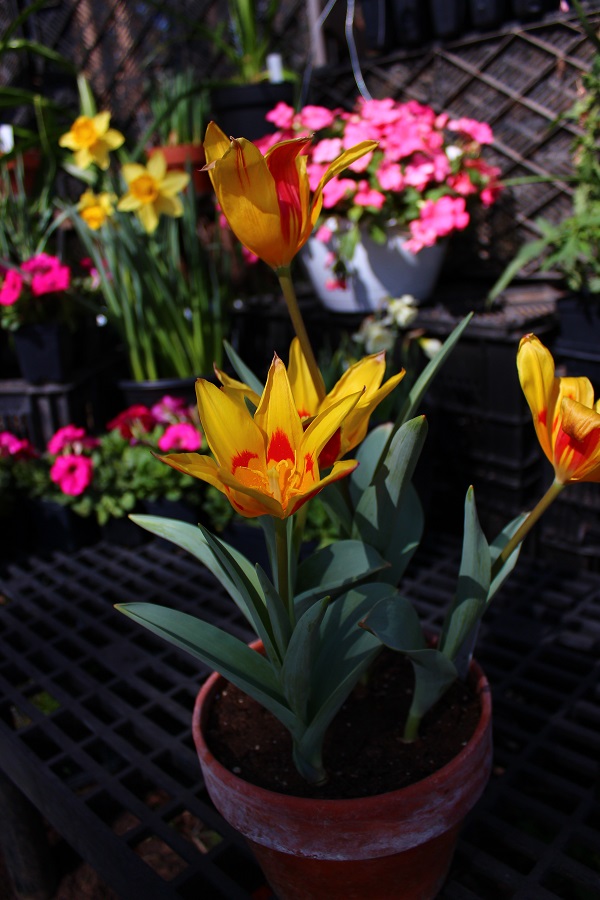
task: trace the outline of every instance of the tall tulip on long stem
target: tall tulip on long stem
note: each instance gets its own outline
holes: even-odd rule
[[[375,141],[364,141],[343,152],[328,168],[311,197],[307,168],[307,158],[303,153],[311,139],[307,137],[277,143],[263,155],[255,145],[243,138],[228,138],[215,123],[211,121],[207,129],[204,145],[208,171],[221,208],[232,230],[244,246],[269,265],[278,276],[294,329],[301,344],[315,388],[320,399],[325,396],[324,384],[306,331],[290,276],[290,263],[309,238],[321,211],[323,188],[336,175],[377,146]]]

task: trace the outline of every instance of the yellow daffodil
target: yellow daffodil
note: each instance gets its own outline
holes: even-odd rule
[[[109,152],[119,148],[124,142],[125,138],[118,130],[110,128],[110,112],[102,112],[92,117],[86,116],[79,116],[75,121],[68,132],[62,135],[59,140],[59,145],[74,152],[74,158],[75,164],[78,168],[87,169],[93,162],[105,171],[109,165]]]
[[[184,190],[189,183],[190,177],[186,172],[177,170],[168,171],[164,155],[160,151],[151,156],[146,166],[136,163],[129,163],[122,166],[122,175],[128,186],[128,190],[119,201],[117,206],[118,210],[135,212],[147,233],[151,234],[156,230],[161,214],[179,218],[183,213],[183,205],[177,194]]]
[[[236,510],[247,518],[268,514],[282,520],[293,514],[312,496],[320,491],[325,485],[350,473],[357,465],[355,460],[338,461],[326,477],[320,477],[318,458],[322,450],[357,403],[361,395],[360,391],[344,397],[313,419],[305,430],[293,399],[285,366],[276,355],[270,368],[264,390],[253,416],[244,404],[238,403],[223,390],[203,379],[197,379],[196,388],[201,425],[214,458],[196,453],[173,454],[161,458],[173,468],[212,484],[227,496]]]
[[[360,393],[360,399],[324,448],[319,457],[320,467],[325,468],[357,446],[364,438],[367,432],[370,417],[377,406],[397,385],[405,375],[405,369],[391,377],[382,385],[386,365],[383,351],[365,357],[350,367],[346,371],[323,400],[319,399],[298,339],[294,338],[291,345],[288,372],[289,381],[297,412],[301,419],[310,419],[333,407],[343,398]],[[247,386],[216,369],[217,375],[228,395],[239,402],[244,404],[246,396],[256,407],[261,399]]]
[[[96,195],[93,191],[89,190],[82,194],[77,205],[77,209],[81,217],[86,223],[91,230],[98,230],[114,212],[113,204],[115,197],[107,192],[103,192]]]
[[[521,339],[517,357],[517,364],[520,382],[532,413],[534,426],[543,451],[554,467],[556,481],[563,485],[571,482],[600,481],[600,401],[594,402],[593,388],[587,377],[556,377],[553,356],[534,334],[529,334]]]
[[[264,156],[254,144],[244,138],[230,139],[212,121],[207,128],[204,145],[208,171],[221,208],[232,230],[244,246],[276,270],[287,266],[309,238],[322,207],[322,191],[328,181],[378,145],[373,141],[365,141],[343,152],[328,168],[311,198],[307,170],[307,157],[302,153],[311,139],[305,138],[279,142],[270,148]]]

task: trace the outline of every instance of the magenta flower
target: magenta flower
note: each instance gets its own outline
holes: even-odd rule
[[[130,440],[135,438],[137,433],[151,431],[157,423],[154,416],[149,408],[141,404],[137,404],[129,407],[118,415],[107,424],[108,431],[118,429],[122,437]]]
[[[99,440],[87,435],[84,428],[72,425],[68,425],[61,428],[52,436],[48,442],[47,447],[48,452],[53,455],[57,455],[67,449],[78,452],[82,449],[91,449],[99,445]]]
[[[12,457],[20,459],[32,458],[37,455],[34,448],[28,439],[20,438],[8,431],[0,432],[0,458]]]
[[[169,426],[158,442],[158,448],[165,453],[174,450],[184,452],[194,452],[200,449],[202,442],[202,436],[192,423],[178,423]]]
[[[3,283],[0,287],[0,305],[7,306],[11,306],[19,299],[23,284],[23,279],[20,273],[14,269],[10,269],[5,272]]]
[[[450,120],[447,125],[449,130],[459,132],[471,138],[479,144],[491,144],[493,141],[493,131],[487,123],[472,119],[466,118],[461,118],[457,120]]]
[[[91,483],[93,478],[93,463],[90,457],[73,454],[58,456],[50,471],[50,478],[60,489],[63,493],[72,496],[80,496]]]
[[[273,124],[279,129],[290,129],[294,120],[295,112],[293,108],[282,102],[280,102],[264,117],[267,121]]]
[[[180,397],[173,397],[169,395],[164,395],[159,402],[151,407],[151,413],[157,423],[172,423],[183,416],[188,418],[188,408],[185,400]]]
[[[298,121],[302,126],[310,131],[317,131],[331,126],[335,120],[336,112],[320,106],[308,105],[302,109],[298,115]]]
[[[68,266],[64,266],[57,257],[42,253],[23,263],[21,269],[29,275],[31,280],[31,289],[34,296],[39,296],[50,293],[60,292],[68,289],[70,282],[70,270]]]

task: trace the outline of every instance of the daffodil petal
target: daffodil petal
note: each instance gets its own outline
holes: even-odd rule
[[[121,174],[126,183],[129,184],[136,179],[145,175],[146,173],[146,169],[143,165],[136,163],[125,163],[121,168]]]
[[[186,172],[176,170],[167,173],[161,181],[160,190],[163,195],[172,196],[181,192],[186,188],[190,181],[190,177]]]
[[[124,135],[116,129],[109,129],[103,136],[103,141],[110,150],[114,150],[120,148],[125,141]]]
[[[149,203],[139,205],[136,213],[145,231],[149,234],[153,234],[157,227],[159,222],[159,218],[153,204]]]
[[[146,167],[146,171],[158,182],[162,182],[166,176],[167,170],[167,165],[165,157],[161,151],[152,154],[148,160]]]
[[[126,212],[136,211],[142,206],[141,201],[130,193],[126,193],[119,200],[117,204],[117,210]]]
[[[178,197],[174,197],[159,195],[159,196],[154,203],[155,210],[159,215],[164,214],[173,217],[181,217],[183,214],[183,206],[181,201]]]
[[[102,111],[93,116],[92,121],[94,128],[98,136],[101,137],[108,131],[111,116],[109,111]]]

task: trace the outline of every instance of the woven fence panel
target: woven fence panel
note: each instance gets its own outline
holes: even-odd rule
[[[570,212],[572,189],[566,180],[571,170],[571,148],[577,125],[558,118],[576,99],[581,73],[589,68],[594,50],[575,13],[555,14],[532,24],[510,24],[492,33],[468,36],[450,43],[433,42],[420,49],[388,53],[384,56],[361,55],[361,72],[373,97],[413,98],[450,114],[487,120],[494,127],[495,143],[487,155],[507,179],[540,177],[548,180],[514,187],[480,222],[475,255],[489,267],[494,261],[499,272],[521,242],[539,234],[535,219],[542,216],[555,223]],[[217,0],[138,0],[49,0],[45,7],[29,18],[21,33],[44,42],[74,62],[90,81],[100,107],[111,109],[115,125],[136,138],[151,120],[147,96],[153,71],[193,67],[200,81],[226,78],[232,74],[231,63],[201,29],[215,30],[228,10],[226,4]],[[282,52],[286,64],[304,85],[303,99],[331,106],[352,106],[358,92],[354,75],[342,48],[341,61],[314,71],[307,94],[305,75],[311,54],[305,0],[284,0],[278,7],[271,49]],[[77,104],[77,97],[69,96],[60,73],[40,60],[20,54],[0,55],[0,83],[33,86]],[[0,6],[0,30],[5,29],[26,4],[24,0],[5,0]],[[600,4],[590,3],[588,16],[596,28],[600,23]]]

